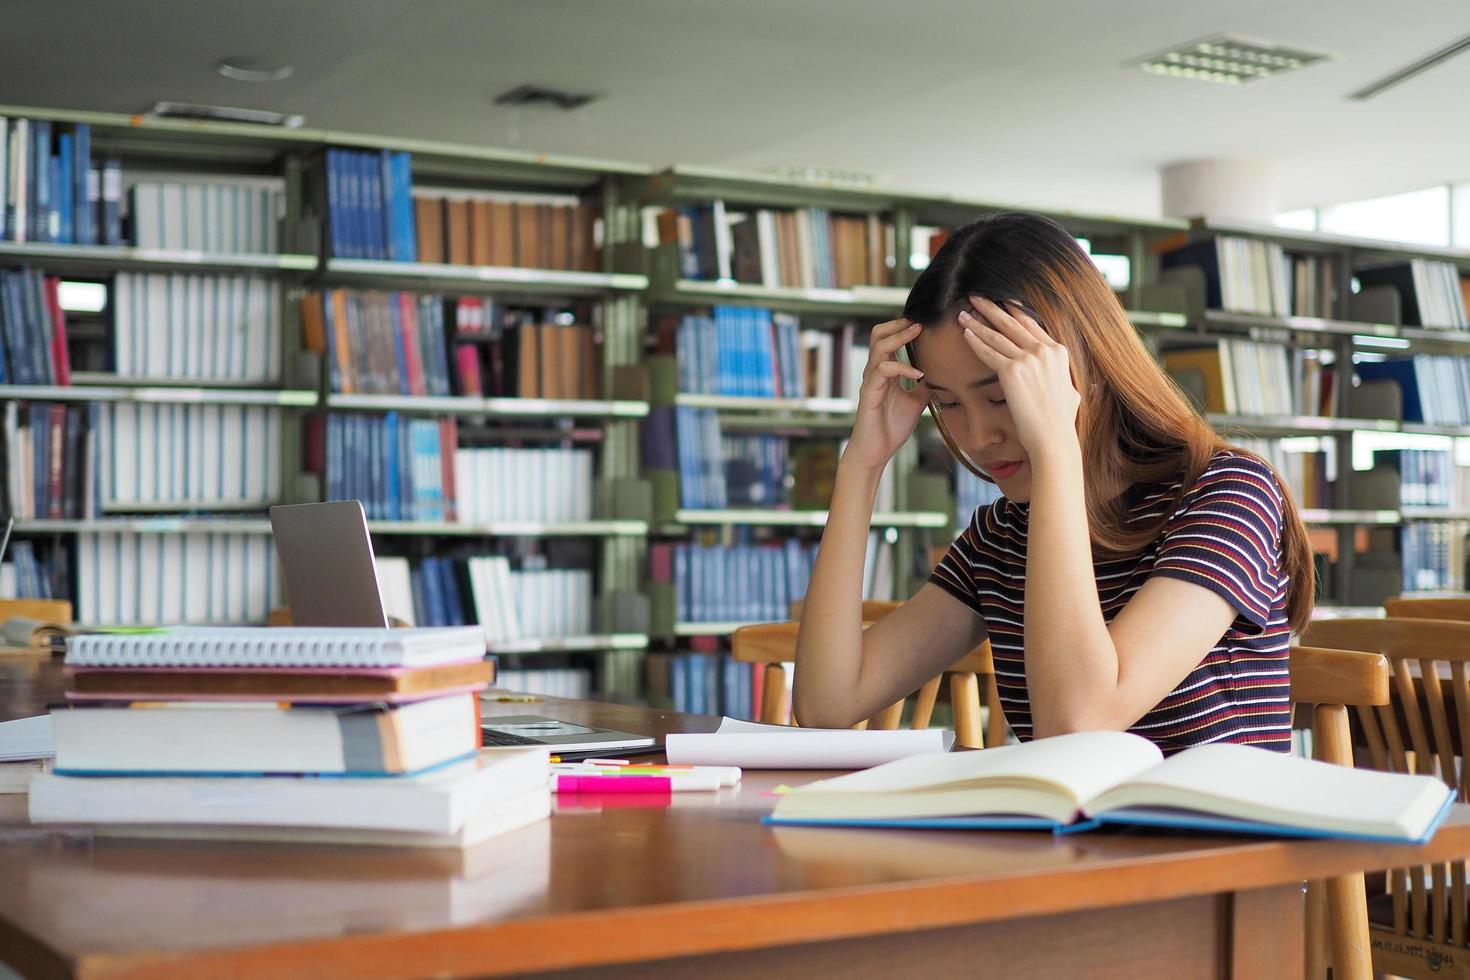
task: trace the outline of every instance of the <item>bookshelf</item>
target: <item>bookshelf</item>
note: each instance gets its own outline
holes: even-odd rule
[[[532,563],[567,554],[595,574],[598,629],[573,636],[507,641],[490,648],[520,664],[593,664],[615,698],[636,699],[642,652],[668,646],[711,652],[707,643],[749,620],[731,616],[698,623],[678,616],[672,591],[649,570],[676,547],[743,548],[794,541],[809,548],[826,512],[773,506],[681,507],[678,473],[647,464],[651,424],[664,409],[712,412],[722,436],[834,441],[850,429],[856,402],[831,379],[836,390],[789,398],[678,389],[674,345],[666,345],[661,324],[726,308],[795,318],[804,341],[824,339],[835,359],[865,341],[870,326],[899,312],[917,270],[909,260],[930,229],[955,227],[1004,205],[951,197],[682,166],[655,172],[637,165],[315,129],[263,131],[253,126],[167,121],[120,115],[6,106],[0,116],[91,127],[94,156],[120,159],[124,175],[230,175],[269,180],[282,188],[277,252],[265,255],[230,249],[0,241],[0,270],[31,268],[69,280],[110,281],[119,276],[238,277],[271,283],[279,329],[273,382],[178,377],[173,371],[105,371],[78,363],[69,384],[0,384],[0,403],[44,402],[78,409],[280,411],[280,502],[321,500],[329,488],[323,468],[309,465],[312,420],[326,413],[370,422],[451,420],[457,448],[588,447],[595,454],[590,517],[574,520],[374,519],[370,528],[383,553],[416,561],[443,555],[459,561],[486,545]],[[1135,220],[1111,215],[1051,212],[1097,254],[1126,257],[1129,275],[1118,294],[1137,330],[1156,350],[1183,343],[1234,340],[1324,352],[1336,365],[1415,355],[1470,357],[1470,326],[1443,329],[1410,323],[1380,285],[1355,295],[1345,287],[1354,271],[1378,264],[1428,259],[1470,273],[1470,253],[1224,223]],[[328,351],[305,342],[301,298],[331,291],[473,299],[546,322],[567,315],[599,336],[595,397],[505,395],[490,391],[337,390]],[[440,200],[446,255],[401,260],[339,254],[329,196],[328,150],[411,155],[411,196]],[[1165,267],[1160,255],[1178,245],[1225,237],[1276,246],[1332,272],[1339,287],[1313,314],[1244,312],[1209,303],[1205,284]],[[1384,542],[1419,525],[1458,535],[1470,521],[1470,507],[1411,505],[1354,479],[1338,479],[1304,518],[1338,545],[1324,608],[1361,606],[1351,587],[1356,566],[1382,565]],[[453,209],[461,199],[471,208],[503,201],[565,209],[569,223],[589,207],[602,230],[597,251],[532,267],[489,254],[451,262]],[[1330,444],[1343,473],[1362,439],[1431,437],[1447,447],[1468,431],[1457,424],[1400,420],[1395,405],[1363,400],[1339,383],[1324,414],[1209,412],[1208,421],[1230,436]],[[913,441],[894,461],[892,505],[874,515],[874,534],[892,550],[892,595],[908,595],[922,581],[929,554],[954,533],[954,474],[937,471]],[[232,506],[134,507],[87,516],[19,519],[17,538],[70,552],[91,535],[118,535],[161,540],[231,534],[257,542],[270,533],[260,499]],[[726,276],[693,275],[689,257],[657,221],[657,213],[709,207],[717,200],[725,213],[785,234],[794,214],[800,235],[838,232],[825,245],[797,241],[798,266],[747,266]],[[79,329],[79,343],[104,344],[107,334]],[[830,269],[816,269],[813,248],[827,248]],[[1464,587],[1462,570],[1445,581]],[[934,438],[926,422],[919,443]]]

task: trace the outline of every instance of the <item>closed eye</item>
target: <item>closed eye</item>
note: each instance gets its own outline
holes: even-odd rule
[[[1003,398],[999,399],[988,399],[989,403],[996,406],[1002,406],[1006,404],[1006,400]]]

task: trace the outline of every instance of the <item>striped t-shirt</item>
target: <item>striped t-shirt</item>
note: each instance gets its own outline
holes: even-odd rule
[[[1181,683],[1128,730],[1154,741],[1167,754],[1197,743],[1220,742],[1250,744],[1281,751],[1291,750],[1286,603],[1288,580],[1281,570],[1282,495],[1272,468],[1251,456],[1221,450],[1179,503],[1158,538],[1137,555],[1093,562],[1104,620],[1110,622],[1151,575],[1163,575],[1195,583],[1223,596],[1239,613],[1226,633]],[[929,578],[983,617],[992,647],[999,695],[1008,722],[1021,740],[1030,739],[1033,725],[1026,683],[1023,643],[1028,505],[1003,499],[979,509]],[[1134,520],[1159,519],[1181,484],[1133,487],[1129,497]]]

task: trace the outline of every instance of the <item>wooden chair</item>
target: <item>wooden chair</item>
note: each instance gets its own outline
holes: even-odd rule
[[[1007,730],[995,683],[993,662],[987,641],[914,692],[915,702],[910,728],[928,728],[941,685],[947,677],[958,744],[977,748],[1005,744]],[[787,724],[790,716],[785,665],[794,663],[798,623],[793,621],[740,627],[732,637],[732,657],[740,662],[765,664],[760,721],[771,724]],[[904,697],[860,725],[878,730],[892,730],[899,726],[906,701]],[[864,601],[862,611],[865,628],[897,608],[897,602]],[[982,726],[981,678],[986,678],[985,698],[989,711],[989,724]],[[801,603],[794,603],[792,616],[799,616]]]
[[[1387,658],[1392,679],[1389,703],[1357,707],[1358,734],[1374,769],[1434,775],[1454,789],[1459,803],[1468,800],[1463,748],[1470,739],[1470,622],[1390,618],[1386,619],[1327,619],[1314,621],[1300,640],[1315,647],[1375,652]],[[1369,933],[1379,943],[1372,951],[1373,970],[1409,977],[1437,977],[1447,968],[1470,957],[1466,925],[1470,904],[1465,861],[1452,862],[1370,876]]]
[[[1394,618],[1408,618],[1463,621],[1470,621],[1470,597],[1448,598],[1407,598],[1399,597],[1385,600],[1384,604],[1387,616]]]
[[[1311,706],[1313,756],[1322,761],[1349,767],[1354,765],[1348,706],[1363,710],[1390,703],[1388,660],[1381,654],[1295,645],[1290,651],[1290,696],[1293,706]],[[1310,884],[1307,896],[1306,978],[1322,980],[1327,974],[1329,948],[1334,980],[1368,980],[1372,973],[1365,879],[1362,873]]]

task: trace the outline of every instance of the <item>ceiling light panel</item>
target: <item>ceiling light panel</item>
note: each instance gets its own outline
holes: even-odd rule
[[[1139,67],[1151,73],[1233,85],[1238,85],[1297,70],[1328,59],[1329,55],[1225,35],[1215,35],[1125,63],[1125,67]]]

